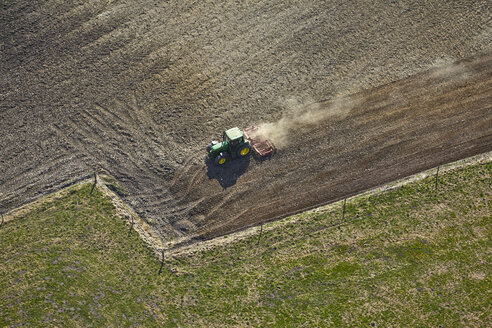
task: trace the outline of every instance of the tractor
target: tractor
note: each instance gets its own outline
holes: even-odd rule
[[[226,163],[230,159],[241,158],[246,156],[250,153],[251,147],[249,141],[245,137],[240,129],[236,127],[224,131],[223,136],[223,142],[212,141],[206,148],[208,154],[208,158],[214,161],[216,165],[220,166]]]

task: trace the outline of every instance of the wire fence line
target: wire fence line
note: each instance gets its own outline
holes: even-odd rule
[[[341,206],[342,207],[341,216],[341,220],[338,222],[334,222],[331,224],[326,225],[317,229],[310,231],[310,233],[317,232],[330,228],[336,227],[340,228],[341,226],[365,219],[363,216],[352,218],[354,219],[345,220],[346,215],[347,211],[346,212],[347,202],[348,197],[345,197]],[[438,178],[440,170],[440,166],[438,166],[434,175],[434,188],[437,192],[439,182]],[[260,223],[260,230],[257,245],[260,245],[260,240],[263,234],[263,226],[274,221],[269,221]],[[392,192],[405,185],[401,185],[391,188],[389,188],[381,192],[381,194],[384,193]],[[331,204],[341,201],[341,200],[336,201]],[[361,194],[357,194],[352,196],[353,197]],[[432,175],[426,176],[428,177]],[[371,197],[368,198],[371,199]]]
[[[343,199],[343,203],[341,205],[341,217],[340,221],[330,223],[309,232],[311,233],[334,227],[340,227],[347,224],[365,219],[363,216],[357,216],[346,220],[346,217],[349,212],[347,210],[348,200],[355,197],[362,197],[366,194],[370,196],[374,194],[381,193],[391,192],[405,185],[406,182],[382,190],[377,188],[375,192],[367,191],[346,196],[324,204],[320,204],[309,208],[298,211],[296,214],[325,206],[339,202]],[[158,271],[159,276],[162,273],[166,260],[173,257],[173,255],[165,257],[165,250],[174,253],[173,250],[181,248],[181,246],[188,246],[186,245],[178,245],[177,247],[167,248],[169,249],[161,248],[160,251],[160,267]],[[434,174],[430,173],[424,173],[426,174],[423,178],[431,178],[434,185],[434,190],[437,192],[440,181],[439,180],[439,174],[442,166],[437,166]],[[281,218],[274,218],[274,219],[259,223],[259,232],[256,244],[258,247],[265,235],[264,226],[267,228],[267,224],[274,222]],[[99,181],[101,184],[105,179],[102,180],[98,179],[97,171],[94,171],[92,175],[86,176],[87,177],[93,176],[94,179],[92,185],[89,195],[92,195]],[[130,225],[128,235],[129,237],[136,224],[133,214],[129,216],[125,216]],[[0,216],[0,229],[4,227],[5,221],[3,213]],[[233,234],[238,231],[232,231],[224,234]],[[285,215],[282,218],[286,218],[291,215]],[[153,248],[157,255],[159,251]],[[351,203],[352,208],[356,205]],[[152,245],[146,244],[151,248]],[[245,227],[246,230],[249,227]],[[272,229],[267,229],[268,231]]]

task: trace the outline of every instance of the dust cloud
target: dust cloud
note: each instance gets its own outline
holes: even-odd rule
[[[293,134],[299,130],[308,131],[313,129],[318,125],[331,118],[345,118],[351,110],[360,102],[356,99],[345,97],[337,97],[330,101],[319,103],[320,102],[304,101],[302,102],[295,98],[291,98],[286,101],[285,110],[279,120],[275,122],[265,123],[258,124],[257,137],[271,140],[278,149],[282,148],[288,145]]]
[[[434,60],[424,67],[427,73],[424,77],[423,83],[427,85],[424,92],[430,95],[446,92],[445,89],[456,85],[457,84],[467,81],[474,72],[470,65],[465,62],[457,60],[445,55]],[[388,99],[392,103],[398,104],[402,107],[411,104],[413,100],[412,97],[402,93],[396,89],[389,94]]]
[[[459,63],[455,60],[451,58],[447,57],[448,58],[441,58],[434,61],[431,66],[432,70],[431,74],[431,78],[445,82],[451,83],[456,82],[467,79],[471,72],[469,68],[463,63]]]

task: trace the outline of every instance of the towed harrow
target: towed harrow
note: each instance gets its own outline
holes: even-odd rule
[[[277,150],[271,141],[267,139],[263,139],[257,134],[258,126],[254,125],[244,129],[244,135],[249,142],[251,146],[258,155],[262,157],[267,156],[272,154]]]

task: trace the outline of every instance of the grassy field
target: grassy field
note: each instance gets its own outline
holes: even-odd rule
[[[115,208],[98,190],[90,196],[90,185],[74,187],[66,197],[40,205],[22,218],[5,223],[0,230],[0,326],[61,326],[66,327],[115,326],[187,326],[236,326],[321,327],[325,326],[382,327],[455,327],[459,326],[486,327],[492,322],[491,309],[492,163],[477,165],[441,175],[437,192],[431,177],[385,193],[349,201],[343,221],[340,207],[320,214],[301,214],[298,221],[264,233],[259,246],[256,237],[179,258],[167,259],[159,276],[160,263],[122,220],[117,218]]]

